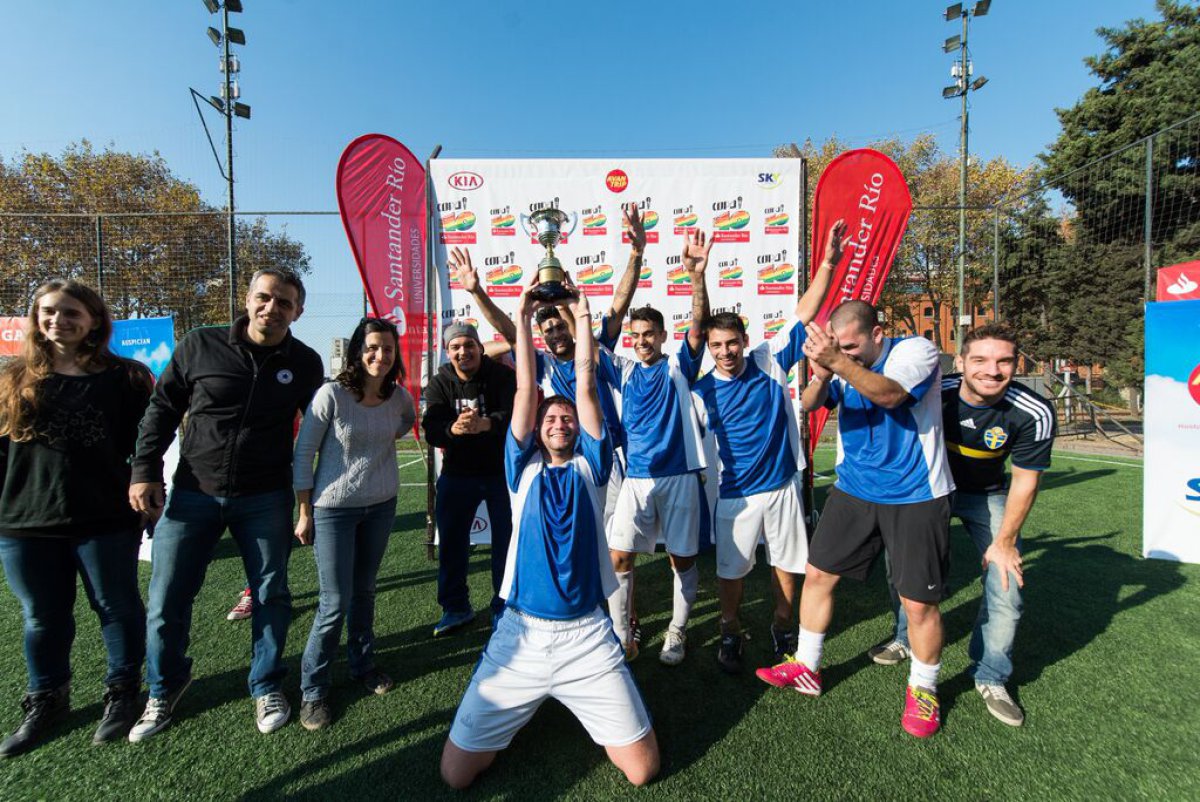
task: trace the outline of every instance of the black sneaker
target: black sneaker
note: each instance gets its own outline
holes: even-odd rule
[[[377,669],[372,670],[358,678],[368,692],[378,695],[384,695],[394,687],[394,681],[385,673]]]
[[[9,757],[19,755],[35,747],[52,727],[66,717],[70,710],[69,695],[69,684],[65,684],[56,689],[26,695],[20,704],[25,716],[17,729],[0,744],[0,757]]]
[[[131,683],[122,685],[112,685],[107,688],[103,698],[104,710],[100,723],[93,737],[93,744],[100,744],[116,739],[124,739],[138,718],[139,710],[138,700],[140,688],[138,684]]]
[[[779,631],[773,625],[770,631],[775,659],[776,663],[783,662],[788,655],[794,655],[797,647],[797,632],[793,631]]]
[[[325,697],[313,700],[303,700],[300,707],[299,718],[301,724],[306,730],[315,731],[329,726],[332,722],[332,712]]]
[[[721,669],[727,674],[739,674],[742,669],[742,657],[744,637],[740,634],[724,634],[721,638],[717,661]]]

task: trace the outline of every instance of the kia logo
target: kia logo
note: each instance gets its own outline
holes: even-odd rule
[[[447,182],[450,187],[457,190],[463,190],[468,191],[475,190],[483,186],[484,182],[483,177],[476,173],[468,171],[459,171],[449,176]]]
[[[488,529],[488,522],[484,519],[478,516],[474,518],[471,529],[472,534],[477,534]]]

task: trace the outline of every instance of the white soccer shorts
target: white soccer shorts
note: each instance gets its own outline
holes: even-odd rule
[[[608,542],[610,549],[628,552],[652,553],[661,533],[664,538],[669,554],[690,558],[698,553],[702,496],[700,484],[695,474],[688,474],[650,478],[626,477],[621,488],[614,516],[608,528]]]
[[[805,529],[800,475],[796,474],[790,482],[774,490],[738,498],[719,498],[714,512],[714,531],[717,555],[717,576],[722,579],[740,579],[750,572],[755,564],[755,549],[761,537],[765,541],[767,561],[772,566],[791,573],[799,574],[804,572],[808,556],[808,545]]]
[[[595,743],[604,746],[625,746],[640,740],[652,730],[649,716],[625,660],[624,651],[613,634],[611,620],[600,608],[580,618],[555,621],[526,616],[507,608],[483,653],[457,711],[449,738],[456,746],[471,753],[503,750],[548,697],[558,699],[579,719]]]

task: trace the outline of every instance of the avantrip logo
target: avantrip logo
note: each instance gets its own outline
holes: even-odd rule
[[[1192,372],[1188,382],[1188,389],[1194,401],[1200,405],[1200,364],[1198,364]]]
[[[618,169],[613,169],[606,175],[605,184],[608,189],[615,193],[620,193],[626,190],[629,185],[629,178],[625,171]]]

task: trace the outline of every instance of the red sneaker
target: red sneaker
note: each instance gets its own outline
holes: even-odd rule
[[[784,661],[772,667],[761,668],[756,671],[756,676],[763,681],[775,687],[784,688],[791,688],[803,694],[816,697],[821,694],[821,679],[819,671],[815,672],[792,656],[787,654]]]
[[[937,732],[940,727],[940,707],[936,692],[921,687],[911,685],[907,687],[905,708],[902,718],[902,726],[905,731],[918,738],[927,738]]]
[[[237,603],[231,608],[227,614],[226,619],[231,621],[247,619],[251,617],[253,609],[253,599],[248,588],[239,597]]]

